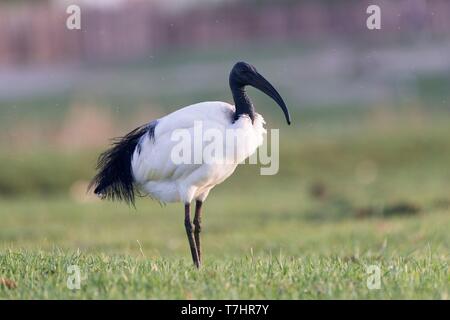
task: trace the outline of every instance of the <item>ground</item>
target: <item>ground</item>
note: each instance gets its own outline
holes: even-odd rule
[[[450,292],[449,259],[450,245],[450,102],[447,47],[438,40],[417,47],[398,43],[383,47],[378,43],[367,47],[354,39],[348,43],[319,45],[309,43],[261,45],[160,53],[136,63],[77,66],[73,69],[29,69],[0,75],[0,118],[0,298],[40,298],[209,299],[213,298],[384,299],[448,299]],[[88,181],[93,176],[96,158],[111,138],[187,104],[210,100],[232,101],[227,85],[229,68],[240,59],[254,64],[279,90],[291,110],[293,125],[287,126],[280,110],[266,97],[251,88],[249,93],[270,128],[280,128],[280,158],[278,175],[261,176],[257,165],[240,166],[233,176],[212,191],[204,207],[203,228],[204,266],[198,271],[192,265],[183,222],[183,206],[179,204],[162,206],[148,199],[138,199],[135,209],[116,203],[103,202],[85,194]],[[375,282],[376,269],[380,271],[380,289],[369,289]],[[80,289],[71,289],[78,269],[80,273]]]
[[[122,204],[104,202],[85,196],[85,189],[97,152],[53,156],[42,151],[24,155],[20,162],[3,155],[2,160],[11,170],[2,172],[3,177],[26,172],[26,177],[14,179],[16,189],[24,188],[23,194],[4,196],[0,204],[0,276],[0,298],[36,298],[213,299],[231,298],[252,299],[322,299],[343,298],[448,299],[450,291],[449,265],[450,231],[450,139],[449,114],[443,111],[432,113],[393,111],[380,115],[380,111],[367,109],[356,117],[354,112],[327,122],[323,116],[303,116],[304,125],[291,129],[283,126],[280,135],[280,173],[275,176],[260,176],[258,166],[241,166],[231,178],[213,190],[204,207],[203,229],[204,265],[200,271],[192,267],[183,222],[183,207],[178,204],[162,206],[148,199],[138,199],[135,209]],[[53,193],[53,189],[67,184],[71,175],[84,175],[85,179],[69,186],[70,192]],[[371,265],[380,270],[380,289],[368,289],[371,279]],[[80,269],[80,289],[69,289],[67,283],[75,278],[71,265]],[[35,184],[49,193],[43,195],[31,191]]]

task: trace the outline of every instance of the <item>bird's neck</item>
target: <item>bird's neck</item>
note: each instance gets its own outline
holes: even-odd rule
[[[231,86],[231,89],[236,109],[234,117],[234,121],[238,120],[241,115],[248,115],[252,121],[252,123],[253,123],[255,116],[255,110],[252,103],[245,90],[245,86],[239,87],[235,86]]]

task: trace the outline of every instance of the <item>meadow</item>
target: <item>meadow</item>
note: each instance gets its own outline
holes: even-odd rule
[[[368,110],[357,116],[359,121],[331,122],[310,129],[306,126],[281,131],[281,148],[280,173],[275,176],[261,176],[257,165],[241,166],[232,177],[212,193],[205,206],[203,239],[205,263],[199,272],[191,264],[183,223],[182,206],[175,204],[162,206],[148,199],[139,199],[135,209],[119,204],[103,202],[85,194],[85,185],[82,181],[68,186],[71,175],[88,179],[93,170],[96,152],[76,156],[61,156],[41,170],[37,169],[39,164],[55,158],[34,153],[11,165],[10,176],[25,171],[31,173],[23,178],[30,189],[19,195],[4,196],[1,202],[0,269],[4,284],[0,286],[1,298],[99,298],[152,299],[267,298],[271,299],[348,298],[427,298],[448,299],[450,284],[448,265],[450,217],[450,178],[450,138],[449,115],[441,112],[434,116],[419,113],[406,117],[404,112],[390,113],[391,122],[377,123],[376,111]],[[381,269],[381,288],[373,291],[367,288],[367,268],[375,264]],[[80,291],[67,289],[68,269],[72,264],[80,267],[82,278]],[[48,195],[32,193],[32,187],[47,191]],[[320,120],[319,116],[305,121],[313,123]],[[40,175],[48,176],[48,182],[42,182]]]
[[[450,113],[448,109],[448,78],[420,78],[417,83],[418,97],[396,103],[336,106],[299,106],[292,91],[287,90],[286,98],[293,114],[293,127],[284,126],[281,113],[268,100],[252,91],[258,110],[267,118],[268,128],[280,128],[280,170],[276,176],[260,176],[258,165],[241,165],[233,176],[213,190],[204,206],[203,228],[204,266],[197,271],[192,264],[183,223],[183,209],[181,204],[161,205],[148,199],[139,198],[134,209],[123,204],[104,202],[86,193],[87,184],[93,175],[97,155],[106,146],[108,137],[126,132],[142,122],[143,115],[150,119],[177,108],[182,102],[215,99],[230,99],[225,91],[218,94],[215,88],[202,88],[172,96],[169,91],[156,98],[150,108],[145,101],[148,97],[124,96],[103,92],[100,98],[85,89],[56,96],[0,103],[2,134],[0,140],[0,299],[392,299],[448,299],[450,291],[449,257],[450,247]],[[89,109],[85,117],[65,118],[72,104],[104,106],[105,113],[97,113],[97,108]],[[380,267],[381,284],[379,289],[368,289],[369,266]],[[67,282],[73,275],[70,266],[77,266],[81,273],[80,289],[68,289]],[[130,65],[120,72],[131,79],[146,66]],[[159,65],[161,74],[187,59]],[[98,137],[95,145],[88,145],[94,126]],[[116,121],[110,123],[102,118],[106,114]]]

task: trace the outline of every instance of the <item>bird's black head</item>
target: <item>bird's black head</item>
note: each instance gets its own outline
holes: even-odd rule
[[[279,105],[283,112],[285,116],[287,122],[290,126],[291,121],[289,111],[282,98],[275,88],[260,74],[258,72],[254,66],[245,62],[237,62],[233,67],[230,73],[229,79],[229,83],[232,91],[240,90],[244,90],[245,86],[249,85],[254,87],[263,92],[269,96]]]
[[[253,81],[257,72],[256,68],[253,66],[245,62],[237,62],[232,69],[230,73],[230,86],[234,85],[238,87],[244,87],[244,86],[249,84],[249,82]]]

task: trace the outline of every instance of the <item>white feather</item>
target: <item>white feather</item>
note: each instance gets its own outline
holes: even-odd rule
[[[213,187],[222,182],[234,172],[238,164],[254,153],[263,142],[263,137],[266,132],[264,128],[265,122],[261,115],[256,114],[253,124],[248,116],[242,116],[233,123],[234,106],[224,102],[203,102],[180,109],[158,120],[152,140],[148,135],[144,135],[134,153],[132,159],[132,170],[135,181],[143,192],[162,202],[179,202],[190,203],[193,199],[204,201]],[[231,158],[227,155],[232,154],[230,148],[235,147],[227,143],[225,138],[222,142],[228,152],[224,152],[222,161],[213,163],[189,164],[177,164],[172,161],[171,154],[174,147],[178,142],[171,138],[176,129],[187,129],[193,137],[195,121],[201,121],[204,130],[211,128],[219,129],[224,135],[228,129],[239,135],[237,140],[244,144],[244,148],[237,148],[237,154]],[[202,149],[210,143],[202,142]]]

